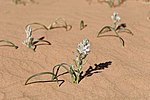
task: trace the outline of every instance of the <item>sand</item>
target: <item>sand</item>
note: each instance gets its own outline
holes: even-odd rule
[[[92,0],[91,2],[84,0],[36,0],[37,3],[28,2],[25,6],[21,4],[16,5],[15,3],[10,0],[1,0],[0,3],[0,39],[10,40],[20,47],[16,49],[9,47],[0,46],[0,100],[150,100],[150,29],[150,20],[147,18],[150,17],[150,3],[143,3],[143,0],[127,0],[119,6],[111,9],[106,3],[100,3],[96,0]],[[95,64],[107,65],[107,62],[111,62],[108,66],[104,66],[104,69],[96,70],[91,76],[83,78],[78,85],[72,83],[69,74],[59,77],[65,81],[60,87],[55,83],[50,82],[26,85],[23,85],[28,77],[36,73],[47,71],[52,71],[52,67],[56,65],[64,62],[69,64],[73,64],[74,54],[72,53],[76,51],[77,44],[85,38],[89,38],[91,45],[91,51],[87,58],[87,62],[82,69],[84,73],[90,66],[95,67]],[[66,19],[67,23],[73,26],[71,30],[67,31],[64,29],[44,30],[40,30],[34,33],[34,37],[38,38],[44,36],[53,45],[43,45],[38,47],[35,52],[28,48],[22,44],[26,36],[24,29],[27,24],[34,22],[42,23],[48,25],[59,17]],[[134,34],[134,36],[126,33],[120,33],[120,36],[125,40],[125,46],[123,47],[118,38],[112,37],[105,37],[97,38],[97,34],[104,25],[112,25],[111,15],[115,11],[117,11],[121,17],[121,22],[127,24],[127,28],[131,30]],[[45,76],[35,78],[32,80],[48,80],[52,77],[48,75],[43,75]],[[83,19],[87,27],[80,31],[80,21]],[[112,31],[108,34],[114,34]],[[65,70],[61,70],[62,73]]]

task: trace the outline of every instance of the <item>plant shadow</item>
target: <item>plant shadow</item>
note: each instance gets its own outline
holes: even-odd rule
[[[108,68],[108,66],[112,64],[112,61],[108,61],[108,62],[98,64],[94,64],[95,67],[94,68],[91,66],[89,66],[89,67],[85,72],[83,75],[83,70],[80,74],[80,81],[78,82],[81,82],[85,77],[89,77],[93,75],[94,74],[102,72],[99,70],[105,70],[103,69]]]

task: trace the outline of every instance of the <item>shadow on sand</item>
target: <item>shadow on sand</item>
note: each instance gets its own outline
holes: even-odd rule
[[[93,75],[93,74],[100,73],[102,69],[103,71],[105,68],[109,68],[107,67],[113,63],[110,61],[107,62],[98,64],[94,64],[95,67],[89,66],[89,67],[85,72],[83,75],[83,70],[80,74],[80,81],[79,82],[85,78],[85,77],[89,77]]]

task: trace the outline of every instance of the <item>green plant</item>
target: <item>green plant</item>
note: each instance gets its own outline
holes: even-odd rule
[[[58,28],[65,28],[67,32],[68,31],[72,29],[72,26],[67,24],[66,20],[63,18],[57,18],[56,20],[51,23],[51,24],[47,26],[43,24],[35,22],[33,23],[28,24],[26,27],[29,25],[37,25],[41,27],[39,27],[34,29],[33,31],[36,31],[40,29],[50,30]]]
[[[1,46],[5,46],[14,47],[16,49],[19,47],[17,46],[13,43],[7,40],[0,40],[0,42],[4,42],[10,44],[8,45],[0,45]]]
[[[124,47],[124,41],[119,35],[119,33],[124,32],[128,33],[132,35],[133,35],[132,31],[130,31],[130,30],[126,28],[126,24],[125,23],[121,23],[121,25],[119,22],[121,19],[118,14],[117,11],[116,13],[115,11],[111,17],[113,21],[114,26],[104,26],[99,32],[97,36],[98,37],[111,36],[118,37],[121,41]],[[117,35],[100,35],[105,33],[108,32],[111,31],[115,33]]]
[[[86,60],[85,60],[89,52],[90,52],[90,48],[89,48],[90,46],[89,41],[88,39],[84,39],[83,41],[78,44],[77,50],[75,54],[76,58],[74,60],[74,64],[71,65],[66,63],[56,64],[58,65],[54,66],[52,72],[44,72],[36,74],[33,75],[29,77],[25,83],[25,85],[27,85],[31,83],[34,83],[32,82],[28,83],[28,81],[34,77],[41,76],[39,75],[50,74],[52,77],[51,82],[57,82],[59,85],[60,86],[59,82],[58,77],[65,74],[65,73],[69,73],[72,79],[72,82],[78,84],[80,80],[80,74],[83,66],[86,62]],[[61,74],[59,74],[59,71],[61,67],[65,69],[68,72],[65,72]]]
[[[23,44],[27,46],[29,48],[30,48],[35,51],[36,48],[38,44],[36,43],[41,42],[49,43],[47,44],[50,45],[52,44],[48,41],[43,39],[46,37],[42,37],[38,39],[33,38],[32,35],[32,29],[30,25],[28,25],[25,30],[25,31],[27,35],[26,40],[24,40]]]

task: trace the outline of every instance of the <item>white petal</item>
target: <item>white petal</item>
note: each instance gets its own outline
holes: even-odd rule
[[[118,13],[116,12],[115,11],[111,17],[114,22],[117,22],[121,20],[121,19]]]
[[[91,49],[86,49],[87,52],[91,51],[89,50]]]
[[[27,35],[27,39],[28,38],[32,36],[32,29],[30,25],[28,25],[25,31]]]
[[[120,21],[121,19],[118,15],[116,18],[117,21]]]

